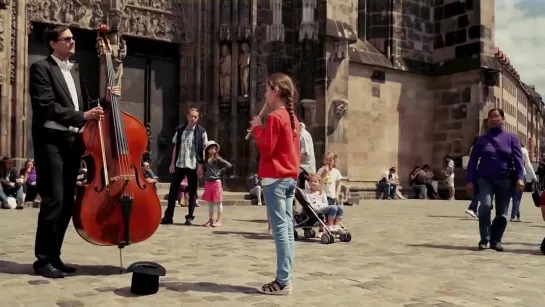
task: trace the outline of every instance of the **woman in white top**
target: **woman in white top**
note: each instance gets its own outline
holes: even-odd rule
[[[530,160],[528,150],[521,143],[521,148],[524,165],[523,169],[525,178],[525,182],[530,182],[537,181],[536,175]],[[523,193],[514,186],[512,196],[512,208],[510,222],[520,222],[520,205]]]

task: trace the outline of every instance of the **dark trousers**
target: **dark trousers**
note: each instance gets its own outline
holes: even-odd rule
[[[170,184],[167,209],[165,211],[164,216],[172,219],[174,215],[175,203],[178,197],[180,185],[184,177],[187,177],[187,181],[188,185],[185,191],[189,194],[188,205],[188,215],[185,216],[186,220],[194,220],[194,212],[196,204],[197,184],[198,184],[197,173],[197,169],[181,168],[176,167]]]
[[[36,185],[27,185],[27,187],[25,199],[24,201],[27,202],[33,202],[36,198],[38,194],[38,190]]]
[[[79,168],[82,152],[81,147],[74,134],[53,130],[45,129],[40,135],[33,137],[37,177],[37,188],[41,198],[35,244],[35,255],[41,263],[45,264],[60,257],[64,237],[73,212],[75,183]]]

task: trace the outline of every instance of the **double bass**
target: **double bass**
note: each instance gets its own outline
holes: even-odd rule
[[[160,202],[154,186],[143,179],[142,158],[146,152],[148,141],[146,128],[140,120],[120,108],[120,97],[112,94],[109,106],[105,107],[103,117],[99,120],[87,122],[83,129],[82,135],[85,151],[83,158],[87,163],[88,175],[87,183],[77,195],[73,217],[73,223],[78,234],[89,243],[104,246],[117,246],[120,250],[127,245],[141,242],[150,238],[159,227],[161,215]],[[106,68],[108,86],[112,88],[117,85],[111,46],[105,34],[110,30],[104,25],[99,28],[97,39],[99,55]]]

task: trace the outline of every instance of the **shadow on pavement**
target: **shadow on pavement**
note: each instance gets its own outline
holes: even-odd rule
[[[83,265],[69,264],[74,267],[78,270],[74,274],[70,274],[67,276],[100,276],[115,275],[119,275],[121,268],[114,266],[88,265]],[[0,260],[0,273],[19,275],[35,275],[33,269],[32,264],[23,264],[10,261]]]
[[[233,219],[233,221],[248,222],[254,223],[258,223],[262,224],[267,223],[267,220],[265,219],[251,219],[247,220],[243,219]]]
[[[219,293],[237,293],[254,294],[258,294],[257,289],[253,287],[234,285],[212,283],[210,282],[199,282],[195,283],[181,282],[161,282],[160,287],[171,291],[182,292],[187,292],[191,291],[196,292]],[[116,289],[112,292],[116,295],[124,297],[136,297],[139,295],[132,294],[130,291],[130,287],[126,287],[122,288]]]
[[[272,235],[265,233],[248,232],[240,231],[213,231],[212,234],[227,235],[240,236],[244,238],[250,239],[263,240],[273,240]]]
[[[411,247],[420,247],[436,249],[452,250],[467,251],[483,252],[490,251],[494,251],[489,249],[483,251],[479,251],[477,246],[473,247],[473,246],[462,245],[462,246],[451,245],[431,244],[427,243],[425,244],[411,244],[405,245]],[[526,254],[533,255],[543,255],[539,249],[539,245],[534,249],[516,249],[506,248],[503,253]]]

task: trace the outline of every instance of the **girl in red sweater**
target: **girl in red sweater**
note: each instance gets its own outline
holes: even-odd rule
[[[299,173],[300,156],[299,139],[299,123],[294,113],[294,101],[296,94],[296,89],[291,78],[283,73],[275,73],[268,77],[265,98],[268,107],[273,110],[266,118],[266,126],[262,127],[262,120],[259,116],[254,118],[251,122],[252,133],[255,138],[260,154],[258,176],[262,179],[263,193],[276,247],[277,261],[277,267],[275,280],[260,287],[259,291],[265,294],[286,295],[292,292],[292,281],[294,250],[295,246],[293,224],[293,202],[296,183]]]

